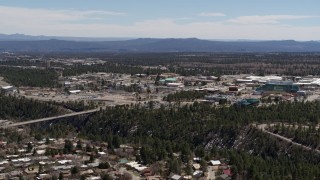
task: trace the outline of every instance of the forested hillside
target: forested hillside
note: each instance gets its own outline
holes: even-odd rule
[[[45,129],[33,129],[34,134],[43,135],[47,134],[54,137],[66,136],[66,132],[78,133],[80,137],[98,141],[108,142],[108,147],[112,150],[119,147],[123,143],[131,144],[136,148],[141,147],[140,154],[136,155],[137,160],[144,164],[151,164],[161,161],[165,161],[170,172],[179,173],[184,172],[188,174],[190,166],[189,161],[194,157],[200,157],[205,160],[224,158],[232,165],[233,179],[317,179],[320,175],[320,155],[314,152],[305,150],[275,138],[255,128],[252,124],[257,123],[281,122],[307,124],[314,126],[319,122],[320,114],[320,102],[307,102],[305,103],[281,103],[264,107],[248,107],[244,108],[234,107],[214,107],[200,103],[194,103],[194,105],[162,107],[158,109],[152,109],[152,102],[148,108],[138,105],[129,105],[110,107],[91,116],[84,121],[61,121]],[[206,172],[204,161],[200,161],[203,168]]]
[[[123,106],[109,107],[90,117],[85,125],[79,129],[80,135],[96,141],[107,141],[111,148],[118,148],[120,143],[130,143],[142,146],[139,156],[136,157],[144,164],[150,164],[156,161],[168,161],[169,167],[173,168],[171,172],[178,172],[185,171],[185,169],[180,169],[180,165],[187,167],[189,160],[194,156],[206,158],[206,160],[217,157],[228,157],[233,167],[234,177],[253,179],[315,179],[320,176],[320,169],[318,165],[320,161],[320,156],[315,153],[303,151],[302,149],[280,141],[252,127],[251,124],[255,122],[266,123],[273,121],[284,122],[293,122],[312,125],[318,123],[320,117],[320,113],[318,110],[320,106],[319,102],[311,103],[282,103],[265,107],[258,108],[254,107],[242,108],[233,107],[227,108],[223,107],[217,108],[204,104],[195,103],[189,106],[154,109],[146,109],[137,105],[131,106]],[[173,153],[180,153],[179,158],[174,158]],[[176,169],[174,164],[180,164]]]
[[[44,117],[48,117],[63,113],[65,112],[62,109],[57,106],[53,105],[52,103],[36,101],[37,100],[27,99],[22,97],[6,96],[2,93],[0,93],[0,119],[9,119],[7,120],[15,119],[24,120],[35,119]]]
[[[320,131],[319,126],[304,126],[300,125],[292,126],[287,126],[284,124],[276,124],[276,125],[269,128],[268,130],[273,132],[274,133],[282,135],[293,140],[294,141],[313,148],[319,148],[320,144]]]
[[[55,71],[40,69],[27,69],[12,67],[0,67],[0,76],[4,77],[7,82],[12,84],[18,87],[22,86],[43,87],[57,87],[58,85],[57,81],[58,79],[58,75]]]
[[[178,142],[186,142],[196,146],[205,142],[205,137],[213,130],[225,132],[231,135],[228,131],[233,132],[237,132],[238,127],[246,126],[252,123],[285,122],[294,122],[306,124],[318,124],[320,117],[320,102],[308,102],[304,103],[281,103],[264,107],[250,107],[246,108],[232,107],[223,107],[215,108],[205,104],[199,103],[189,106],[165,108],[147,110],[138,106],[133,107],[125,106],[108,107],[107,109],[91,117],[87,125],[83,128],[82,133],[94,139],[107,140],[107,134],[110,133],[129,138],[144,137],[152,136],[154,138]]]

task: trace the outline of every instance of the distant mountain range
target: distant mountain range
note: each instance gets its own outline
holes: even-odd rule
[[[42,52],[46,53],[51,52],[320,52],[320,41],[308,41],[302,42],[290,40],[276,41],[248,41],[244,40],[230,41],[202,40],[194,38],[180,39],[164,39],[142,38],[138,39],[122,38],[92,38],[70,37],[38,36],[30,36],[21,34],[7,35],[0,34],[0,51],[23,52]]]
[[[49,40],[53,39],[57,40],[76,41],[114,41],[118,41],[134,39],[135,38],[104,38],[86,37],[73,37],[55,36],[35,36],[20,34],[14,34],[8,35],[4,34],[0,34],[0,41],[32,41],[45,40]]]

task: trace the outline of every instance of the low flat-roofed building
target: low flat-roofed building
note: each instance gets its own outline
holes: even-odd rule
[[[180,180],[182,177],[180,175],[174,174],[176,175],[173,175],[169,178],[172,180]]]
[[[166,78],[165,81],[167,83],[174,83],[178,80],[175,78]]]
[[[70,90],[69,93],[73,94],[77,94],[81,92],[81,90]]]
[[[220,160],[212,160],[209,162],[213,165],[211,166],[216,166],[221,165],[221,164]]]
[[[182,87],[185,86],[181,83],[168,83],[167,86],[170,87]]]
[[[320,78],[304,78],[302,79],[301,79],[296,83],[293,84],[298,85],[301,87],[302,86],[320,86]]]
[[[13,86],[2,86],[1,89],[3,91],[6,93],[13,93],[17,92],[17,89]]]
[[[279,92],[294,93],[298,92],[300,90],[298,85],[292,83],[294,82],[291,81],[271,81],[261,86],[256,89],[257,92],[268,93],[272,92],[275,93]]]
[[[195,170],[197,170],[201,168],[200,164],[196,163],[192,165]]]

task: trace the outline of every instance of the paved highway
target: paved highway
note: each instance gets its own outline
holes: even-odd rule
[[[96,109],[90,110],[78,112],[62,115],[51,117],[44,118],[33,120],[26,121],[15,123],[10,124],[2,126],[0,128],[5,128],[18,126],[30,124],[41,122],[53,120],[58,119],[70,117],[81,115],[88,114],[96,112],[100,110],[100,108]]]

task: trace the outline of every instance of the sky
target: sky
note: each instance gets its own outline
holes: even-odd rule
[[[320,40],[320,0],[0,0],[0,34],[16,34],[61,36],[84,37],[116,37],[139,38],[191,38],[225,40],[236,40],[240,39],[253,40],[297,40],[301,41],[314,40]]]

